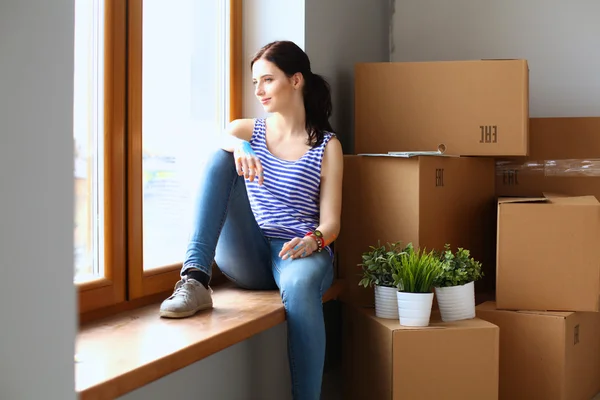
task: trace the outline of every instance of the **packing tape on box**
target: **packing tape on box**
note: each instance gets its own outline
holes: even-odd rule
[[[542,173],[545,176],[568,177],[600,177],[600,159],[563,159],[561,160],[555,160],[533,161],[520,162],[504,160],[500,160],[496,162],[496,175],[502,175],[506,172],[513,172],[538,174]]]

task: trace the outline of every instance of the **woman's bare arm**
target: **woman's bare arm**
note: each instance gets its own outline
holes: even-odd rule
[[[341,226],[342,189],[343,171],[343,153],[341,145],[338,139],[334,137],[329,142],[326,147],[322,163],[321,183],[320,216],[320,222],[317,229],[322,233],[325,241],[325,245],[329,245],[338,237]]]
[[[254,119],[236,119],[228,124],[228,126],[225,131],[226,135],[224,135],[222,145],[221,143],[221,148],[229,152],[233,152],[241,143],[243,141],[250,141],[252,135],[254,124]]]

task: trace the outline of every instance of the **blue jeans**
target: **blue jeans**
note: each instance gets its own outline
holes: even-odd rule
[[[288,333],[288,355],[291,373],[293,398],[297,400],[318,400],[320,396],[325,355],[326,339],[321,295],[331,286],[333,279],[333,260],[327,251],[315,253],[306,258],[281,260],[278,254],[286,240],[265,237],[257,224],[250,207],[243,175],[238,177],[232,154],[223,150],[218,150],[210,157],[202,174],[196,205],[194,226],[182,270],[182,276],[188,268],[196,268],[210,275],[213,258],[225,276],[241,287],[252,290],[279,289],[287,317]]]

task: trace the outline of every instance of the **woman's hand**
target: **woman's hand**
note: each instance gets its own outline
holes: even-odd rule
[[[311,237],[297,238],[285,243],[280,252],[279,255],[283,260],[290,258],[293,259],[300,258],[304,258],[309,256],[318,249],[317,241]]]
[[[246,141],[241,141],[234,151],[234,156],[237,174],[242,175],[247,179],[253,182],[256,177],[259,185],[262,185],[264,180],[264,171],[261,163],[259,159],[248,142]]]

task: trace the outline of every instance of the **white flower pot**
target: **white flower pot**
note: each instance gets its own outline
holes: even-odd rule
[[[407,326],[418,326],[416,327],[428,326],[430,321],[434,293],[415,293],[397,292],[397,303],[399,315],[400,325]]]
[[[397,288],[393,287],[375,286],[375,310],[376,316],[380,318],[393,319],[398,319],[398,306],[396,294],[397,292]]]
[[[456,286],[435,288],[435,290],[442,320],[445,322],[471,319],[475,317],[475,303],[474,282],[470,282],[464,285]]]

